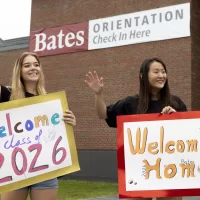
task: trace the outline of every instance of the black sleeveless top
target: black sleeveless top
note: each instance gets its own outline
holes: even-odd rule
[[[10,101],[11,92],[11,88],[6,87],[1,85],[0,88],[1,86],[0,104],[1,103]],[[28,92],[25,92],[25,96],[26,98],[31,97],[32,97],[35,95]]]
[[[116,117],[120,115],[132,115],[137,113],[137,104],[138,98],[135,96],[129,96],[113,104],[107,106],[107,117],[106,121],[109,127],[117,127],[117,122]],[[150,100],[149,106],[147,112],[148,113],[160,113],[164,107],[164,106],[161,100],[155,101],[157,100]],[[174,98],[178,105],[178,109],[175,110],[178,112],[182,112],[187,111],[187,108],[183,101],[178,97],[173,95]]]

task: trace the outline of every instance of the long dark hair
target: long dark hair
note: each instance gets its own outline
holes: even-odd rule
[[[150,58],[152,59],[147,59],[144,61],[143,62],[141,66],[139,76],[140,84],[140,88],[138,98],[139,98],[138,100],[137,113],[141,114],[143,113],[147,113],[147,112],[151,98],[150,86],[148,78],[148,74],[150,66],[153,62],[157,62],[161,63],[167,73],[166,65],[165,64],[161,59],[157,58]],[[160,91],[160,100],[162,100],[164,108],[166,106],[171,106],[175,109],[179,108],[177,103],[174,99],[172,95],[170,93],[168,81],[168,78],[163,88]]]

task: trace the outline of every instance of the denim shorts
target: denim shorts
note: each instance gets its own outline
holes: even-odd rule
[[[19,190],[35,190],[33,189],[37,190],[50,189],[57,189],[58,187],[58,180],[59,179],[56,178],[52,179],[41,182],[25,187],[18,189]]]

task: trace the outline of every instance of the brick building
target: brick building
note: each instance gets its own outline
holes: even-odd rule
[[[155,57],[159,57],[163,59],[167,65],[171,92],[181,97],[189,109],[198,109],[200,104],[198,104],[197,81],[199,74],[197,66],[198,61],[197,56],[199,51],[194,47],[192,47],[192,40],[196,43],[195,38],[187,37],[183,38],[144,43],[90,51],[86,51],[41,57],[42,64],[46,75],[46,84],[48,93],[62,90],[66,90],[69,107],[77,117],[77,125],[74,130],[79,157],[81,171],[67,176],[70,178],[79,178],[91,180],[117,180],[116,138],[116,130],[107,127],[106,122],[98,119],[95,113],[94,104],[94,95],[84,83],[85,75],[89,70],[93,71],[96,70],[100,75],[104,77],[104,96],[107,104],[112,103],[129,95],[137,93],[139,86],[138,75],[141,62],[146,58]],[[60,26],[67,24],[73,24],[95,19],[152,9],[189,2],[189,0],[156,0],[152,1],[140,0],[77,0],[73,1],[69,0],[41,0],[32,0],[31,30],[37,30],[45,28]],[[22,39],[21,46],[12,43],[13,49],[9,47],[5,48],[6,45],[2,42],[0,44],[0,57],[1,63],[0,72],[1,84],[9,85],[12,69],[14,62],[20,53],[28,50]],[[192,7],[197,13],[198,4],[195,0],[192,3],[196,5]],[[194,29],[199,29],[197,25],[193,25]],[[192,57],[191,48],[193,53],[197,57]],[[191,18],[197,20],[195,16]]]

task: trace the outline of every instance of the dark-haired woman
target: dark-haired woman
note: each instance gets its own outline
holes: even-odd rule
[[[116,117],[119,115],[128,115],[150,113],[156,113],[169,114],[173,112],[187,111],[186,107],[182,100],[178,97],[170,94],[167,76],[167,71],[166,66],[162,60],[157,58],[152,58],[144,61],[141,66],[139,74],[140,85],[139,94],[134,96],[129,96],[124,99],[119,101],[114,104],[106,106],[103,96],[103,88],[104,86],[103,81],[103,77],[99,78],[96,72],[93,73],[89,72],[85,75],[89,78],[85,82],[91,89],[95,94],[95,106],[99,119],[105,119],[107,123],[110,127],[116,127]],[[159,198],[157,199],[176,200],[181,200],[181,197],[175,197],[169,198]]]

